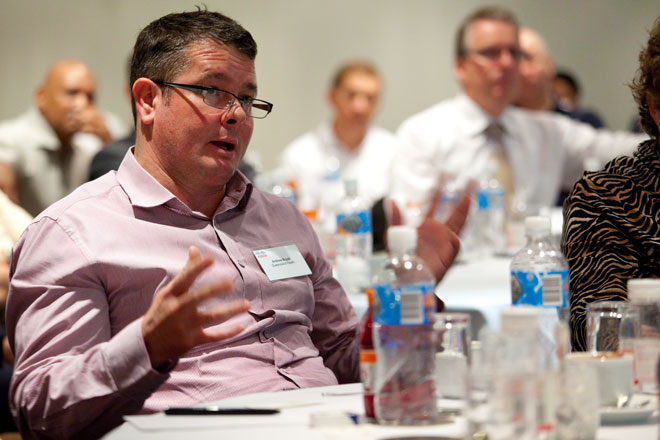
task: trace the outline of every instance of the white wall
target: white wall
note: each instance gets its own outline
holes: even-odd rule
[[[204,0],[209,9],[218,10],[236,19],[252,32],[259,45],[257,61],[259,96],[275,104],[274,114],[257,122],[250,151],[259,155],[265,168],[273,167],[279,153],[290,140],[313,126],[328,115],[324,94],[331,72],[343,59],[366,56],[377,64],[385,75],[386,87],[384,104],[376,122],[392,131],[407,116],[455,93],[458,89],[452,73],[452,54],[455,30],[460,20],[483,1],[419,0]],[[130,108],[122,92],[125,81],[125,60],[140,29],[153,19],[170,12],[191,10],[202,1],[172,0],[2,0],[0,14],[0,52],[3,62],[0,71],[0,120],[17,115],[31,104],[33,92],[50,64],[59,59],[75,57],[86,61],[97,74],[100,106],[121,116],[130,124]],[[583,82],[583,103],[599,110],[611,128],[626,128],[636,109],[626,85],[635,73],[638,51],[646,41],[647,31],[660,11],[657,0],[557,0],[551,1],[508,0],[498,2],[516,11],[522,24],[538,29],[545,37],[559,65],[570,67]]]

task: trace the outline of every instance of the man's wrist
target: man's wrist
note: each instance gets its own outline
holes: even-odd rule
[[[178,359],[169,359],[163,362],[162,362],[158,365],[152,367],[155,371],[161,374],[167,374],[173,370],[176,366],[178,363]]]

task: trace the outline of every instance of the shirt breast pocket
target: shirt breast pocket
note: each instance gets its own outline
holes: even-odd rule
[[[261,287],[262,289],[263,302],[265,309],[297,311],[311,317],[314,309],[314,292],[313,285],[309,276],[300,276],[275,281],[271,281],[266,278]]]

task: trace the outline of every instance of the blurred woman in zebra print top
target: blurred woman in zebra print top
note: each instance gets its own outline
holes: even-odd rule
[[[660,119],[660,16],[650,31],[648,43],[639,56],[640,66],[630,87],[637,104],[642,127],[651,139],[642,143],[632,157],[618,157],[609,162],[601,172],[585,172],[564,203],[564,225],[562,241],[562,248],[570,267],[571,316],[572,344],[574,350],[586,350],[586,307],[590,302],[627,299],[626,282],[632,278],[660,278],[660,149],[658,142]]]

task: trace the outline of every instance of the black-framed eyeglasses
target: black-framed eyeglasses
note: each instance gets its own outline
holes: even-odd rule
[[[522,51],[518,48],[514,47],[493,47],[477,50],[470,50],[466,52],[468,53],[475,54],[483,57],[489,60],[493,61],[498,59],[503,53],[507,53],[516,61],[520,59],[522,55]]]
[[[174,83],[157,80],[151,80],[160,86],[165,86],[187,90],[201,94],[204,102],[208,105],[215,108],[226,110],[232,107],[235,102],[238,102],[246,115],[253,118],[262,119],[266,117],[272,110],[273,104],[262,100],[249,97],[241,98],[228,91],[211,87]]]

